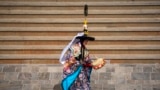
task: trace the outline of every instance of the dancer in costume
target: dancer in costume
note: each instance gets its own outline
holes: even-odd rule
[[[82,33],[78,33],[73,39],[68,46],[67,48],[66,46],[66,51],[65,51],[60,60],[64,67],[63,71],[63,75],[62,86],[63,90],[90,90],[90,76],[92,69],[91,60],[89,56],[89,53],[86,47],[88,41],[93,41],[95,40],[94,37],[90,37],[86,35],[88,34]]]
[[[63,50],[60,58],[60,62],[62,63],[64,67],[63,70],[63,79],[61,85],[63,90],[91,90],[90,83],[90,77],[92,69],[92,66],[95,69],[101,68],[105,63],[103,59],[103,62],[99,62],[102,64],[100,66],[94,65],[96,66],[93,66],[93,62],[90,57],[89,54],[88,50],[87,50],[86,46],[88,42],[89,41],[93,41],[96,39],[93,37],[88,36],[87,24],[87,20],[85,18],[84,25],[84,31],[82,33],[78,33],[72,40]],[[94,63],[95,65],[95,62]]]

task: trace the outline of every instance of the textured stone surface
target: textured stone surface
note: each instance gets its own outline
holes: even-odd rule
[[[93,69],[91,76],[91,80],[99,80],[99,73],[94,70]]]
[[[27,84],[23,85],[23,90],[32,90],[32,85],[30,84]]]
[[[106,72],[115,72],[115,68],[113,67],[107,67],[106,70]]]
[[[0,87],[3,87],[9,84],[9,81],[4,80],[0,80]]]
[[[127,90],[127,85],[123,84],[120,84],[115,86],[115,90]]]
[[[144,66],[143,68],[143,72],[152,72],[152,66]]]
[[[143,72],[143,67],[139,65],[137,65],[137,66],[133,68],[133,72]]]
[[[56,84],[55,84],[53,88],[53,90],[62,90],[61,85],[60,83]]]
[[[12,85],[22,85],[22,81],[10,81],[9,84]]]
[[[18,73],[16,72],[7,72],[9,73],[5,73],[5,80],[18,80]]]
[[[53,84],[45,84],[41,85],[41,90],[53,90],[54,86]]]
[[[153,72],[160,73],[160,66],[156,65],[155,66],[154,68],[153,66]]]
[[[150,80],[150,73],[132,73],[131,76],[132,74],[132,79],[135,80]]]
[[[0,80],[4,80],[4,77],[5,73],[0,73]]]
[[[37,79],[41,76],[38,76],[38,73],[31,73],[32,78],[30,79],[33,80],[39,80]]]
[[[38,84],[32,84],[32,90],[40,90],[40,87],[42,87]]]
[[[115,85],[109,85],[103,84],[103,90],[115,90]]]
[[[15,70],[16,66],[7,66],[9,65],[3,67],[3,72],[15,72]]]
[[[59,72],[63,72],[61,71],[63,67],[54,66],[56,67],[51,66],[53,67],[48,67],[48,72],[57,72],[55,73]]]
[[[160,90],[160,83],[157,85],[153,85],[153,90]]]
[[[152,90],[152,86],[150,85],[143,85],[142,90]]]
[[[48,72],[48,67],[47,67],[41,66],[43,67],[39,67],[39,72]]]
[[[142,86],[141,85],[133,84],[129,84],[125,85],[128,87],[124,90],[142,90]]]
[[[31,84],[31,80],[24,80],[23,79],[22,84]]]
[[[56,72],[58,73],[51,73],[50,75],[50,79],[61,79],[62,77],[62,73]]]
[[[21,72],[22,71],[22,67],[20,66],[16,66],[15,71],[17,72]]]
[[[102,80],[111,80],[111,73],[100,73],[99,77],[101,81]]]
[[[11,82],[7,81],[0,81],[0,90],[22,90],[23,85],[22,85],[21,81],[9,81]]]
[[[154,80],[160,80],[160,73],[151,73],[151,79]]]
[[[4,71],[3,70],[3,65],[1,63],[0,68],[0,72]]]
[[[39,72],[39,67],[37,66],[32,66],[31,71],[32,72]]]
[[[126,83],[129,84],[135,84],[137,82],[134,80],[126,80]]]
[[[94,82],[96,83],[92,84],[91,88],[94,90],[102,90],[103,88],[103,84],[102,83]]]
[[[20,80],[31,80],[31,76],[32,78],[31,73],[19,73],[18,78]]]
[[[136,67],[136,64],[121,64],[118,66],[123,67]]]
[[[159,64],[107,64],[106,66],[99,70],[92,70],[91,79],[91,86],[92,90],[160,90],[160,71],[159,73],[160,68]],[[0,90],[61,90],[60,85],[62,78],[62,66],[60,65],[45,65],[41,64],[37,65],[32,64],[18,65],[8,65],[2,64],[4,65],[0,65],[0,69],[2,69],[2,72],[0,72]]]
[[[38,73],[38,79],[41,80],[49,80],[50,73],[46,72],[42,73]]]

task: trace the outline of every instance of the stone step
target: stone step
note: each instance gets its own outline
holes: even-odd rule
[[[50,23],[63,24],[67,24],[71,23],[82,24],[84,19],[85,18],[64,18],[66,19],[62,18],[2,18],[1,20],[0,18],[0,23],[42,23],[46,24],[44,23],[49,24],[49,23],[52,24]],[[110,23],[160,23],[160,18],[89,18],[87,19],[90,25],[90,23],[93,23],[97,24]]]
[[[0,45],[66,45],[72,40],[62,40],[64,41],[60,40],[51,40],[53,41],[47,40],[16,40],[18,41],[12,40],[0,40]],[[157,40],[158,41],[154,40],[143,40],[145,41],[137,40],[106,40],[108,41],[104,40],[97,40],[93,42],[89,42],[89,45],[160,45],[160,42]]]
[[[86,2],[78,0],[13,0],[0,0],[0,34],[0,60],[7,62],[7,60],[15,62],[25,62],[25,60],[31,63],[30,61],[37,62],[46,60],[50,62],[52,61],[57,62],[60,56],[61,51],[65,46],[73,37],[78,31],[82,31],[83,27],[82,27],[84,19],[83,14],[83,9]],[[159,25],[160,21],[160,1],[158,0],[109,0],[86,0],[89,7],[89,15],[87,19],[89,23],[89,31],[91,31],[90,35],[95,36],[96,42],[89,43],[88,49],[91,50],[91,54],[94,54],[99,57],[104,57],[105,59],[118,60],[122,60],[122,62],[128,61],[129,62],[136,62],[144,60],[147,62],[151,62],[153,60],[158,60],[155,62],[159,62],[160,58],[160,32],[159,34],[160,29]]]
[[[160,49],[160,45],[89,45],[86,47],[90,50],[158,50]],[[67,45],[0,45],[0,50],[23,50],[21,49],[25,50],[29,49],[29,50],[33,49],[31,50],[61,50]]]
[[[74,27],[72,26],[77,27],[82,27],[83,25],[83,21],[80,22],[82,23],[0,23],[0,27]],[[136,23],[90,23],[88,24],[89,28],[92,27],[144,27],[148,26],[149,27],[159,27],[159,23],[147,23],[143,22],[143,23],[138,22]]]
[[[60,36],[0,36],[0,40],[4,40],[2,41],[9,40],[72,40],[73,36],[62,36],[64,37]],[[107,40],[105,41],[110,40],[128,40],[132,41],[133,40],[160,40],[160,36],[93,36],[97,39],[95,40]]]
[[[63,15],[83,15],[83,12],[85,11],[81,10],[12,10],[8,9],[10,10],[0,10],[0,14],[5,14],[3,15],[8,14],[13,14],[28,15],[26,14],[31,15],[41,14],[42,16],[42,14],[45,15],[51,15],[49,14],[56,15],[58,14]],[[158,9],[140,9],[136,10],[89,10],[89,15],[102,15],[117,14],[121,14],[125,15],[126,13],[126,15],[130,14],[134,15],[141,14],[146,14],[144,15],[151,14],[160,14],[160,10]]]
[[[2,58],[0,64],[5,64],[10,65],[15,64],[18,65],[16,64],[22,65],[23,64],[34,65],[32,64],[37,65],[42,64],[42,65],[46,64],[49,65],[47,64],[57,65],[58,64],[59,66],[60,63],[58,59],[56,60],[57,59],[52,60],[54,59],[46,60],[41,60],[35,59],[37,60],[32,60],[18,59],[19,60],[15,59],[14,60],[12,59],[5,60],[7,59],[4,60]],[[149,64],[156,64],[160,63],[160,59],[155,59],[157,60],[153,59],[148,60],[147,58],[147,60],[143,59],[135,59],[137,60],[129,59],[126,60],[122,59],[123,60],[111,59],[113,60],[108,60],[108,63],[110,63],[116,66],[115,64],[142,64],[143,62],[144,65]]]
[[[115,59],[148,59],[146,60],[151,59],[160,59],[160,55],[158,54],[93,54],[98,57],[103,57],[105,59],[112,59],[110,60]],[[56,59],[59,59],[60,55],[61,54],[37,54],[39,55],[35,54],[1,54],[0,57],[0,59],[46,59],[44,60],[50,59],[54,59],[52,60]],[[92,57],[90,58],[95,59],[95,57]]]
[[[43,7],[38,6],[40,7],[30,6],[27,7],[23,6],[7,6],[3,7],[0,7],[0,10],[83,10],[84,8],[84,6],[68,6],[70,7],[63,6],[50,6],[47,7],[43,6],[45,7],[41,6]],[[143,5],[136,7],[138,6],[131,6],[127,5],[129,6],[99,6],[97,7],[93,6],[89,6],[89,11],[92,10],[132,10],[145,9],[143,10],[150,9],[160,9],[160,6],[158,5],[145,5],[147,6]]]
[[[4,32],[0,32],[0,36],[23,36],[21,37],[26,36],[63,36],[61,37],[66,36],[73,36],[77,34],[77,32],[82,32],[83,30],[75,32],[71,31],[73,32],[62,31],[56,32],[52,31],[42,32],[36,32],[36,31],[34,32],[30,31],[31,32],[25,31],[27,32],[7,32],[9,31]],[[101,32],[99,31],[100,32],[94,31],[88,33],[90,34],[88,35],[93,36],[160,36],[160,32],[158,31],[151,31],[153,32],[149,31],[150,32],[146,31],[144,31],[138,32],[140,31],[135,32],[137,31],[132,32],[128,32],[124,31],[123,33],[119,31],[120,32],[117,32],[113,31],[115,32],[109,31],[110,32],[102,31]]]
[[[120,49],[107,49],[109,50],[103,49],[105,50],[99,49],[95,50],[89,49],[89,53],[92,55],[93,54],[107,54],[105,55],[110,54],[160,54],[160,50],[158,49],[127,49],[129,50],[123,49],[124,50]],[[60,54],[62,52],[62,48],[61,50],[45,49],[12,49],[8,50],[2,49],[1,51],[0,49],[0,54],[38,54],[36,55],[41,54]]]
[[[56,2],[46,1],[48,2],[40,1],[33,1],[35,2],[27,1],[0,1],[0,6],[84,6],[86,3],[86,2]],[[90,6],[126,6],[131,5],[129,6],[133,6],[137,5],[135,6],[144,5],[160,5],[160,1],[106,1],[104,2],[87,2],[87,4]]]
[[[52,14],[46,14],[48,15],[45,14],[41,15],[43,14],[39,15],[40,14],[36,15],[31,14],[31,15],[26,14],[20,15],[22,14],[0,14],[0,17],[3,18],[74,18],[72,19],[77,18],[84,18],[84,15],[78,15],[72,14],[74,15],[68,14],[58,14],[60,15]],[[99,14],[95,15],[96,14],[92,15],[94,14],[91,15],[91,14],[86,18],[96,18],[94,17],[99,18],[154,18],[152,17],[156,18],[160,18],[160,14],[142,14],[144,15],[140,14],[108,14],[104,15],[103,13],[103,15],[101,14],[97,15]]]
[[[99,1],[95,0],[55,0],[57,1],[51,0],[13,0],[16,1],[28,1],[32,2],[37,1],[47,1],[60,2],[81,2],[81,1],[85,2],[89,2],[94,1],[94,2],[107,1],[105,0],[97,0]],[[130,0],[106,0],[109,1],[132,1]],[[160,1],[158,0],[137,0],[140,1]],[[0,0],[2,1],[6,1],[6,0]],[[7,1],[11,1],[12,0],[8,0]]]
[[[66,31],[68,32],[73,31],[75,32],[80,31],[84,28],[82,27],[11,27],[13,26],[9,27],[2,27],[4,26],[0,27],[0,31],[7,31],[7,32],[9,31],[14,32],[18,32],[18,31],[22,32],[29,31],[38,31],[36,32],[41,31],[55,31],[53,32],[62,31]],[[89,27],[89,29],[88,27],[89,31],[99,32],[104,31],[109,32],[107,31],[111,32],[124,31],[130,32],[135,31],[141,31],[139,32],[144,31],[152,31],[150,32],[155,31],[160,31],[160,27],[151,27],[145,26],[147,27]]]

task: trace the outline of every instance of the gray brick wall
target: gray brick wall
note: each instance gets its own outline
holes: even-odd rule
[[[91,84],[92,90],[160,90],[160,64],[106,64],[102,69],[98,70],[93,70],[91,77]],[[11,64],[1,64],[0,67],[0,90],[60,90],[59,88],[59,84],[62,78],[62,65],[56,65],[32,64],[25,64],[21,65]]]

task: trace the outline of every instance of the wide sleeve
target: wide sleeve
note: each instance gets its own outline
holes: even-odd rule
[[[71,67],[73,64],[76,64],[76,57],[80,55],[80,50],[78,49],[80,49],[76,44],[72,46],[71,46],[65,54],[65,55],[64,57],[65,61],[64,67],[67,68]]]
[[[64,56],[65,62],[66,63],[71,61],[72,59],[73,61],[74,56],[72,50],[71,52],[71,48],[69,49],[68,50],[64,55],[66,56]]]

